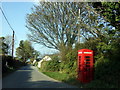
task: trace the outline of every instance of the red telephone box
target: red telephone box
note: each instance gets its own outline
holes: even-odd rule
[[[80,49],[82,50],[78,50],[78,75],[77,79],[82,83],[87,83],[91,81],[92,79],[93,81],[93,72],[94,66],[93,55],[93,51],[88,49]]]

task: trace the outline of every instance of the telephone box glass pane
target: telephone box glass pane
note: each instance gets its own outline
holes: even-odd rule
[[[90,56],[85,56],[85,58],[90,58]]]
[[[90,61],[90,59],[86,59],[86,61]]]
[[[86,65],[86,67],[90,67],[90,65]]]
[[[79,61],[81,58],[81,56],[79,56]]]
[[[85,64],[90,64],[90,62],[85,62]]]
[[[79,63],[81,63],[81,56],[79,56]]]

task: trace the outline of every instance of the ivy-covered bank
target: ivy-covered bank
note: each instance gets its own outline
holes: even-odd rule
[[[2,62],[2,77],[6,76],[11,73],[15,71],[19,68],[27,64],[24,62],[22,62],[18,60],[12,58],[12,56],[4,55],[0,55],[0,58]]]

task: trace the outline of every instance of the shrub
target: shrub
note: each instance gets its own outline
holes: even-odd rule
[[[7,72],[11,70],[9,69],[15,69],[20,67],[24,65],[24,63],[19,61],[20,60],[16,60],[11,57],[13,56],[10,56],[0,55],[0,58],[2,58],[2,73],[6,73]]]
[[[38,64],[37,60],[34,64],[34,66],[37,66]]]
[[[52,61],[43,61],[42,64],[41,69],[40,67],[41,71],[45,71],[43,72],[48,71],[52,71],[56,72],[54,71],[59,71],[59,61],[55,60],[50,60]]]

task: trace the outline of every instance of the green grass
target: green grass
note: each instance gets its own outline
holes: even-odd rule
[[[68,75],[64,73],[54,72],[42,72],[45,74],[50,77],[60,81],[62,81],[68,78]]]
[[[91,83],[83,84],[76,80],[76,77],[70,77],[69,74],[62,73],[56,72],[42,72],[45,74],[50,77],[55,79],[69,84],[78,86],[80,88],[119,88],[119,84],[118,86],[115,84],[118,84],[113,82],[117,80],[112,76],[113,77],[107,76],[107,77],[103,76],[103,79],[97,79],[99,80],[96,79],[90,82]],[[112,78],[113,78],[115,79],[111,80],[108,82],[109,81],[105,79],[109,79],[109,77]]]
[[[82,87],[82,84],[78,81],[77,81],[75,77],[70,77],[69,74],[56,72],[41,72],[43,73],[50,77],[55,79],[69,84],[79,86],[77,87]]]

